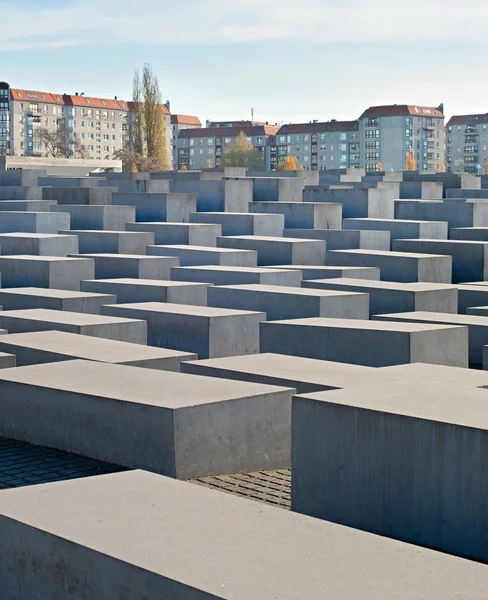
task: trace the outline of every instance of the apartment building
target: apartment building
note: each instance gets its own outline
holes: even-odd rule
[[[277,169],[282,164],[287,156],[293,156],[297,158],[297,163],[307,170],[322,170],[344,168],[360,168],[360,153],[359,130],[358,121],[337,121],[333,120],[328,122],[318,122],[283,125],[271,143],[270,156],[271,169]]]
[[[262,162],[264,171],[271,169],[270,139],[278,132],[280,126],[258,125],[251,126],[211,127],[196,129],[187,129],[181,130],[178,136],[178,169],[185,168],[197,170],[207,168],[213,168],[222,166],[222,159],[228,144],[234,140],[242,131],[253,145],[256,151],[262,154]]]
[[[202,129],[202,124],[199,118],[195,116],[188,115],[172,114],[171,117],[171,139],[173,163],[176,167],[178,163],[178,137],[180,132],[184,129]]]
[[[207,120],[206,123],[206,127],[209,128],[232,127],[237,127],[244,128],[242,127],[260,126],[269,125],[269,122],[264,122],[248,120],[215,121]]]
[[[46,149],[38,133],[44,128],[52,132],[62,126],[66,129],[68,141],[72,141],[71,149],[74,150],[76,141],[82,147],[85,157],[100,160],[110,158],[120,149],[130,147],[130,136],[131,118],[130,103],[123,100],[98,98],[81,95],[55,94],[29,90],[14,89],[4,82],[0,82],[0,153],[18,156],[46,156]],[[170,168],[172,164],[172,150],[171,117],[169,109],[166,105],[162,105],[166,130],[166,139]]]
[[[443,106],[431,107],[409,105],[371,106],[359,117],[359,123],[361,166],[372,171],[377,170],[379,161],[385,171],[394,170],[403,170],[405,166],[406,153],[412,152],[419,170],[437,172],[445,163],[445,153],[444,142],[445,138]]]
[[[446,163],[447,171],[452,172],[465,172],[477,174],[482,174],[485,170],[488,153],[488,113],[483,114],[461,115],[452,117],[447,124],[446,149]]]

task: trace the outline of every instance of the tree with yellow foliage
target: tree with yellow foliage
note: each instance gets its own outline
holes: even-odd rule
[[[286,156],[284,161],[280,168],[280,170],[285,171],[294,171],[298,170],[297,159],[296,157],[292,156]]]
[[[488,175],[488,155],[486,158],[484,171],[484,175]]]
[[[264,170],[264,154],[256,150],[252,142],[248,140],[243,131],[241,131],[237,137],[227,144],[223,157],[223,165],[229,167],[244,167],[250,170]]]
[[[382,172],[383,172],[383,166],[381,162],[378,162],[377,165],[377,171]]]
[[[412,151],[406,153],[405,170],[408,171],[415,171],[417,167],[417,164]]]
[[[438,173],[439,172],[446,172],[446,168],[445,163],[441,163],[439,167]]]
[[[181,165],[180,170],[187,171],[185,170],[189,170],[188,169],[186,164],[182,164],[184,165]]]

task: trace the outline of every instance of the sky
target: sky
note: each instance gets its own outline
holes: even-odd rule
[[[444,103],[446,115],[488,112],[488,1],[428,0],[253,0],[0,0],[2,39],[0,46],[0,79],[17,88],[60,93],[83,92],[87,95],[130,100],[133,72],[147,61],[158,76],[163,98],[171,100],[171,112],[196,115],[202,120],[250,119],[253,108],[255,120],[277,123],[356,119],[368,106],[386,104],[414,104],[434,106]]]

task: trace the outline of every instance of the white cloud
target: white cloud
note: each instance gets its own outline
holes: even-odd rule
[[[13,3],[0,0],[0,13],[3,34],[2,49],[51,48],[98,43],[135,42],[162,45],[199,45],[239,43],[273,40],[321,43],[420,42],[443,40],[482,42],[486,41],[486,25],[488,21],[488,3],[484,0],[471,0],[468,12],[465,5],[457,0],[432,0],[428,2],[417,0],[401,3],[396,0],[140,0],[89,0],[64,3],[61,8],[45,8],[45,4],[38,6],[21,7],[20,2]]]

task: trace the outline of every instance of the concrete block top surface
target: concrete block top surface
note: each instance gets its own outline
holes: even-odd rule
[[[340,250],[331,250],[327,253],[339,254],[337,255],[346,253],[350,255],[383,257],[398,258],[412,258],[416,259],[431,258],[439,258],[445,256],[443,255],[411,252],[371,250],[363,249],[344,249]],[[447,240],[431,240],[434,242],[443,242]],[[416,239],[411,241],[417,242],[422,240]]]
[[[104,279],[84,280],[94,283],[121,285],[132,285],[144,287],[159,287],[163,288],[172,287],[208,287],[209,284],[205,283],[195,282],[160,280],[145,279],[125,278],[113,278],[111,279]]]
[[[200,266],[188,266],[174,267],[178,270],[199,271],[207,271],[211,272],[216,271],[225,273],[230,272],[250,273],[257,274],[265,274],[270,272],[270,268],[266,267],[243,267],[237,266],[215,265],[202,265]],[[272,267],[273,272],[284,273],[292,271],[300,271],[300,267],[295,267],[292,265],[288,265],[284,268],[280,267]]]
[[[125,323],[128,321],[133,321],[133,319],[105,316],[88,313],[83,313],[46,309],[25,309],[19,310],[4,311],[0,312],[0,317],[26,319],[38,321],[67,324],[78,326],[84,326],[104,324],[108,322],[113,323]]]
[[[244,382],[229,381],[216,378],[148,369],[138,369],[129,366],[82,360],[69,360],[61,362],[26,366],[0,370],[0,381],[7,381],[27,385],[73,392],[80,394],[132,403],[171,409],[175,409],[281,392],[289,392],[291,388]]]
[[[255,241],[263,243],[290,243],[299,244],[303,243],[312,242],[321,242],[321,240],[314,239],[294,238],[278,237],[268,236],[264,236],[245,235],[241,236],[226,236],[221,239],[238,240],[246,240]]]
[[[234,253],[251,252],[248,250],[227,248],[198,246],[188,245],[148,245],[148,248],[156,248],[172,250],[182,250],[198,252],[219,253]],[[279,237],[274,239],[280,239]]]
[[[426,282],[411,282],[407,283],[376,280],[348,278],[339,278],[312,280],[307,281],[307,285],[315,283],[321,283],[333,286],[339,286],[343,285],[352,286],[359,288],[370,288],[396,291],[425,292],[447,290],[455,290],[459,288],[456,285]],[[336,267],[342,269],[345,267]]]
[[[214,286],[213,289],[228,289],[255,292],[260,292],[264,294],[284,294],[292,296],[330,297],[332,296],[341,297],[339,296],[350,297],[352,293],[342,291],[307,288],[302,288],[285,286],[258,284],[243,284],[239,285],[234,285]]]
[[[332,523],[285,511],[144,471],[120,473],[3,491],[0,497],[0,514],[3,518],[17,522],[86,549],[82,554],[91,551],[167,580],[178,582],[174,598],[204,597],[231,600],[295,600],[299,598],[318,600],[356,599],[361,600],[434,600],[483,599],[488,587],[488,570],[484,565]]]
[[[29,255],[12,255],[10,256],[0,256],[0,260],[5,261],[33,261],[41,263],[51,263],[58,262],[63,263],[77,261],[81,259],[70,257],[47,256]]]
[[[408,320],[413,319],[417,321],[441,323],[461,325],[475,325],[488,327],[488,317],[463,314],[443,313],[439,312],[415,311],[416,312],[393,313],[388,314],[374,315],[373,318],[390,319],[403,319]]]
[[[418,224],[425,224],[440,223],[444,225],[445,221],[426,221],[422,220],[402,219],[394,219],[376,218],[357,217],[353,218],[348,218],[343,220],[350,222],[383,223],[395,223]]]
[[[127,254],[105,253],[92,253],[88,254],[82,254],[70,255],[71,257],[76,258],[84,258],[99,259],[101,258],[122,260],[123,259],[144,260],[149,260],[156,261],[160,260],[165,257],[155,256],[150,256],[138,254]]]
[[[196,358],[195,354],[168,349],[153,347],[120,341],[53,330],[53,331],[30,332],[3,336],[0,342],[7,344],[11,347],[16,346],[73,356],[77,358],[105,362],[141,361],[159,358],[176,358],[191,359]]]
[[[14,294],[20,296],[34,296],[60,299],[83,298],[99,298],[102,296],[108,297],[108,295],[104,294],[57,289],[49,288],[26,287],[24,288],[0,288],[0,294]]]
[[[424,380],[437,381],[441,383],[449,383],[459,385],[469,385],[476,386],[488,385],[488,372],[483,370],[462,368],[442,365],[419,363],[408,363],[408,364],[383,367],[378,369],[379,372],[388,376],[396,377],[410,381],[417,380]]]
[[[349,329],[376,331],[383,331],[411,333],[440,330],[445,329],[451,329],[454,327],[447,325],[429,324],[405,322],[372,321],[368,320],[335,318],[313,317],[309,318],[274,321],[268,324],[275,326],[280,325],[291,325],[309,327],[318,327],[342,329]]]
[[[321,402],[326,402],[378,412],[403,416],[473,428],[488,431],[488,413],[486,409],[488,397],[488,389],[477,388],[436,381],[423,380],[397,381],[393,383],[382,383],[375,386],[365,387],[363,395],[352,389],[336,390],[306,394],[300,396]]]
[[[62,234],[46,233],[40,233],[18,232],[13,232],[9,233],[0,233],[0,239],[3,238],[36,239],[54,239],[62,237],[66,237]],[[66,233],[74,236],[76,232],[67,231]]]
[[[264,313],[223,308],[217,308],[193,305],[176,304],[159,302],[142,302],[140,303],[114,304],[106,307],[108,310],[121,308],[122,309],[128,309],[136,314],[140,312],[141,316],[145,313],[156,313],[185,315],[197,317],[217,318],[221,317],[245,315],[263,315],[264,320]]]

